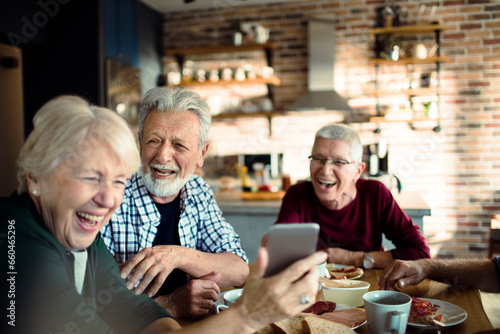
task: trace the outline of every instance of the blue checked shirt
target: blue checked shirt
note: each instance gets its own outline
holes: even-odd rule
[[[226,222],[215,200],[211,189],[200,176],[194,174],[181,190],[180,195],[180,217],[178,225],[178,229],[181,246],[187,247],[210,253],[232,252],[248,263],[248,259],[241,245],[240,239],[230,224]],[[107,247],[118,263],[122,263],[127,261],[144,248],[151,247],[156,235],[158,226],[160,222],[160,215],[143,182],[142,174],[138,172],[127,181],[124,192],[123,202],[113,215],[110,221],[101,231],[102,237]]]

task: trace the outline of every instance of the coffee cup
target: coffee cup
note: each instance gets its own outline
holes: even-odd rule
[[[230,290],[225,292],[222,297],[224,304],[217,305],[216,309],[217,313],[220,313],[223,309],[227,308],[237,301],[237,299],[242,296],[243,290],[244,289],[233,289],[235,290]]]
[[[327,263],[326,261],[316,266],[317,270],[318,270],[319,276],[327,278],[331,277],[329,275],[329,274],[327,275],[328,272],[326,268],[326,263]],[[318,285],[318,292],[321,290],[322,286],[321,282],[319,282]]]
[[[363,296],[364,307],[366,312],[367,321],[370,333],[381,334],[404,334],[406,330],[411,304],[411,297],[403,293],[395,291],[386,291],[379,290],[367,292]]]
[[[322,263],[316,266],[316,267],[318,270],[318,272],[321,277],[325,277],[327,278],[330,276],[328,275],[327,277],[326,261]]]

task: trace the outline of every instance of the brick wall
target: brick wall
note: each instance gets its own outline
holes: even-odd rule
[[[276,75],[282,80],[282,85],[274,89],[276,107],[284,108],[307,89],[307,20],[309,16],[330,14],[334,16],[336,45],[335,88],[362,112],[374,113],[374,98],[360,99],[374,84],[374,68],[368,63],[373,54],[373,43],[367,31],[374,24],[376,7],[389,4],[407,7],[407,23],[421,23],[435,19],[447,27],[442,37],[442,54],[450,58],[442,67],[442,85],[448,92],[442,98],[442,131],[438,133],[429,130],[436,124],[415,124],[420,127],[414,131],[405,123],[380,123],[381,134],[372,133],[377,124],[369,123],[352,124],[366,143],[384,138],[388,142],[390,150],[390,171],[401,177],[405,190],[418,191],[431,208],[432,215],[424,220],[424,233],[430,244],[434,255],[440,257],[469,256],[486,256],[491,216],[500,212],[500,94],[500,4],[495,0],[442,1],[309,0],[249,7],[232,7],[229,2],[214,2],[214,9],[166,15],[164,23],[164,46],[173,47],[231,44],[233,22],[258,22],[271,29],[270,40],[278,45],[273,60]],[[305,178],[308,173],[307,155],[310,151],[315,131],[324,124],[337,121],[334,115],[279,116],[272,119],[273,135],[269,138],[267,119],[240,119],[213,123],[211,130],[211,155],[246,153],[284,152],[293,179]],[[384,71],[385,76],[401,75],[398,70],[389,68]],[[419,37],[418,41],[430,48],[433,41]]]

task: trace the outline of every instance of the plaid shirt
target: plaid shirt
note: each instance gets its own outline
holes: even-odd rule
[[[188,247],[210,253],[232,252],[248,263],[248,259],[241,245],[240,239],[230,224],[222,217],[222,213],[215,200],[211,189],[199,175],[193,175],[180,192],[180,217],[178,225],[178,229],[181,246]],[[151,247],[156,235],[158,226],[160,222],[160,214],[145,187],[141,173],[137,172],[132,178],[128,180],[125,186],[123,202],[113,215],[110,221],[101,231],[102,237],[106,245],[118,263],[123,263],[130,259],[141,250],[147,247]]]

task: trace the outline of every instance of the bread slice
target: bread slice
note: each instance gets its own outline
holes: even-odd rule
[[[274,334],[274,331],[270,325],[268,325],[264,327],[255,332],[254,334]]]
[[[304,313],[300,313],[290,318],[284,319],[280,321],[271,324],[272,329],[273,329],[275,334],[303,334],[302,325],[302,320],[307,317],[312,316],[311,314]]]
[[[316,316],[305,317],[302,321],[302,332],[306,334],[322,334],[326,333],[345,334],[355,334],[356,332],[349,327],[343,324],[335,322]]]

